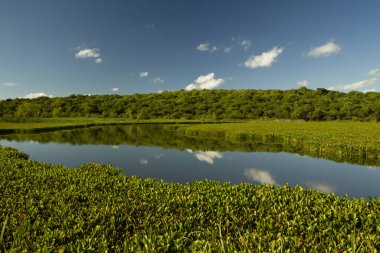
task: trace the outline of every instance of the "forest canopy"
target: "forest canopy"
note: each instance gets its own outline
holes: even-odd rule
[[[81,117],[124,118],[131,120],[158,119],[206,119],[210,120],[241,119],[285,119],[323,121],[328,120],[343,120],[380,121],[380,93],[376,92],[365,93],[354,91],[347,93],[332,91],[321,88],[315,90],[302,88],[290,90],[210,90],[176,91],[148,94],[118,95],[71,95],[67,97],[41,97],[33,99],[25,99],[21,98],[0,100],[0,116],[3,120],[17,118]]]

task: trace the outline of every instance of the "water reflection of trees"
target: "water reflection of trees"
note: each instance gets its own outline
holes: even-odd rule
[[[302,155],[310,155],[300,146],[289,146],[276,142],[276,140],[259,140],[255,141],[242,139],[236,140],[228,140],[218,135],[202,136],[189,136],[182,132],[176,130],[177,126],[173,125],[147,124],[135,124],[133,125],[123,125],[99,126],[67,130],[53,131],[41,133],[20,134],[2,135],[0,139],[12,141],[36,141],[42,143],[47,143],[51,142],[58,143],[68,143],[74,145],[111,145],[116,146],[124,144],[139,146],[158,146],[169,149],[173,149],[186,150],[186,149],[208,151],[208,150],[219,151],[267,152],[281,152],[296,153]],[[344,159],[336,157],[322,157],[332,160],[357,164],[372,165],[379,166],[379,161],[363,160],[348,160],[349,158]]]
[[[262,143],[224,140],[224,138],[218,138],[214,136],[207,137],[187,136],[186,134],[176,131],[176,126],[158,125],[128,125],[100,126],[68,130],[56,131],[34,134],[21,134],[3,135],[0,138],[11,141],[34,141],[42,143],[47,143],[51,142],[58,143],[68,143],[74,145],[113,145],[115,146],[125,144],[137,146],[159,146],[164,148],[177,149],[228,151],[254,151],[277,152],[283,151],[283,147],[278,144],[270,143],[266,144]],[[294,152],[298,151],[295,148]]]

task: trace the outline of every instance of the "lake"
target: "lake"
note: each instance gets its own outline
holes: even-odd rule
[[[186,136],[175,131],[176,125],[143,124],[145,125],[125,125],[101,126],[28,134],[22,134],[0,135],[0,145],[13,147],[29,154],[31,159],[56,164],[62,164],[73,168],[84,163],[92,162],[110,164],[122,169],[126,175],[132,175],[160,179],[170,182],[186,183],[196,180],[216,180],[233,184],[244,182],[256,184],[270,184],[279,185],[288,184],[292,186],[299,185],[306,188],[313,188],[324,192],[342,196],[346,194],[350,197],[375,197],[380,196],[380,168],[373,166],[363,166],[336,162],[324,159],[318,159],[297,154],[297,150],[292,153],[283,152],[281,146],[272,144],[245,142],[234,142],[215,137],[203,138]]]

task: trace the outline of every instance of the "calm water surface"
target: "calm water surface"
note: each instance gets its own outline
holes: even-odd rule
[[[232,183],[249,182],[255,184],[267,184],[282,185],[287,183],[293,186],[300,185],[306,188],[313,188],[328,193],[332,193],[342,196],[347,193],[349,197],[373,197],[380,196],[380,167],[361,166],[344,163],[338,163],[323,159],[317,159],[306,156],[281,152],[281,147],[273,145],[254,145],[250,143],[235,143],[219,139],[198,139],[181,135],[172,130],[172,127],[160,125],[130,125],[128,126],[115,126],[95,127],[35,134],[24,134],[0,136],[0,145],[13,147],[28,153],[31,159],[57,164],[59,163],[73,168],[84,163],[91,162],[111,164],[124,170],[126,174],[161,179],[167,181],[184,183],[204,179],[227,181]]]

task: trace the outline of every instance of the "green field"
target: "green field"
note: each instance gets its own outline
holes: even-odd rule
[[[0,191],[2,195],[0,202],[0,249],[7,252],[150,252],[309,252],[378,252],[380,248],[380,197],[370,200],[341,198],[312,190],[286,186],[276,187],[267,185],[257,186],[246,184],[232,185],[209,181],[200,181],[184,185],[121,175],[116,168],[106,165],[88,164],[72,169],[59,165],[52,165],[28,160],[26,155],[10,148],[0,148]]]

